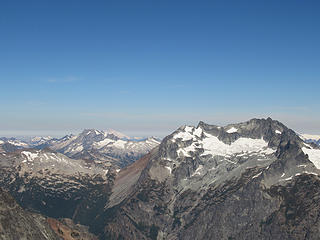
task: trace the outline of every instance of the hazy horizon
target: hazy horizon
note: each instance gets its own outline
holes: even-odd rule
[[[170,134],[181,126],[188,125],[196,126],[200,121],[203,121],[209,124],[221,126],[225,126],[229,124],[244,122],[253,118],[236,121],[224,121],[221,119],[217,118],[215,122],[206,121],[202,120],[195,122],[190,123],[183,123],[178,125],[174,128],[168,126],[168,128],[163,127],[158,130],[158,132],[153,129],[146,131],[145,129],[141,130],[137,129],[138,130],[119,129],[107,127],[101,128],[88,127],[80,129],[66,130],[28,130],[16,131],[8,130],[6,131],[0,130],[0,137],[30,137],[41,136],[62,137],[71,134],[78,134],[87,129],[93,129],[106,131],[112,129],[116,131],[124,134],[130,137],[149,137],[153,136],[162,138]],[[301,119],[297,125],[295,121],[290,120],[290,118],[280,121],[279,119],[273,118],[273,120],[277,120],[281,122],[287,126],[295,131],[296,133],[301,134],[320,135],[320,131],[318,132],[312,132],[313,124],[317,124],[317,122],[306,121],[305,128],[303,129],[299,129],[299,123],[303,124],[304,119]],[[267,118],[268,116],[265,117],[261,116],[255,118]],[[309,132],[308,130],[307,126],[309,126]]]

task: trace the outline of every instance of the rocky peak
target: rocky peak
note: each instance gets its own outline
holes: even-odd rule
[[[165,138],[157,148],[153,149],[148,156],[135,162],[136,170],[135,175],[127,179],[122,177],[123,171],[116,177],[115,184],[105,216],[112,214],[116,217],[108,219],[104,234],[112,234],[117,237],[127,239],[270,239],[274,236],[280,236],[277,231],[281,231],[282,239],[301,239],[291,237],[296,235],[283,229],[294,229],[289,221],[293,214],[301,221],[307,229],[315,232],[308,239],[317,239],[317,227],[307,225],[308,219],[313,217],[309,205],[311,201],[313,206],[317,203],[319,191],[314,188],[310,190],[312,197],[306,200],[302,196],[310,195],[301,187],[313,181],[319,184],[320,166],[320,150],[313,145],[304,143],[296,133],[277,121],[269,119],[253,119],[244,123],[232,124],[221,127],[200,122],[197,126],[183,126]],[[301,215],[297,214],[290,209],[290,204],[301,204],[308,209],[307,218],[299,219]],[[301,183],[299,193],[295,190],[296,183]],[[274,230],[269,224],[281,226]],[[302,184],[300,179],[307,179]],[[127,230],[122,230],[125,225]]]
[[[177,188],[208,186],[213,183],[217,183],[222,182],[229,178],[238,177],[248,168],[265,168],[278,159],[285,159],[288,161],[288,155],[296,156],[301,155],[301,157],[282,164],[287,165],[286,170],[289,171],[289,165],[291,174],[298,173],[302,169],[294,168],[290,165],[296,166],[306,164],[310,167],[309,171],[314,171],[318,161],[318,150],[310,145],[306,145],[299,137],[296,133],[279,122],[270,118],[266,119],[253,119],[246,122],[236,124],[232,124],[222,127],[201,122],[196,127],[192,126],[183,126],[164,139],[160,146],[155,160],[150,162],[150,176],[156,180],[163,181],[170,179]],[[309,154],[309,159],[304,155]]]

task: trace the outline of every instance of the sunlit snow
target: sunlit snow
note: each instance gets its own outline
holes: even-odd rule
[[[234,127],[230,128],[228,131],[227,129],[227,133],[234,133],[238,131],[238,129]]]
[[[304,147],[302,149],[304,153],[308,155],[310,161],[314,164],[316,168],[320,169],[320,149],[316,149]]]

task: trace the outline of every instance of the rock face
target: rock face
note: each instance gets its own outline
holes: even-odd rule
[[[68,218],[72,219],[76,222],[86,225],[94,225],[95,218],[104,207],[109,198],[114,178],[119,169],[119,159],[109,157],[102,154],[97,151],[87,151],[83,150],[79,157],[83,157],[85,152],[89,154],[86,159],[76,159],[70,158],[49,148],[31,149],[18,147],[7,142],[2,142],[0,150],[0,184],[5,190],[9,191],[22,207],[28,209],[39,212],[44,215],[54,218]],[[67,137],[62,141],[69,142],[71,145],[76,144],[92,146],[97,142],[92,139],[106,139],[104,135],[100,132],[86,131],[80,139],[77,137],[73,140],[73,136]],[[144,144],[147,140],[136,142],[133,141],[136,147],[141,145],[142,153],[158,142],[151,140],[151,145],[146,148]],[[116,135],[112,135],[114,143],[119,144],[120,139]],[[93,155],[97,156],[97,160],[92,158]],[[128,163],[133,159],[127,158]],[[78,158],[77,154],[71,157]],[[124,160],[120,162],[127,164]],[[55,139],[48,139],[52,142]],[[125,143],[130,145],[128,141]],[[112,137],[107,135],[108,138]]]
[[[210,125],[200,122],[197,127],[187,126],[182,127],[164,139],[160,145],[143,158],[123,170],[116,176],[111,196],[96,220],[101,228],[91,228],[103,239],[242,239],[320,239],[320,209],[319,204],[320,192],[319,163],[320,151],[316,146],[304,143],[297,134],[279,122],[269,119],[253,119],[248,122],[221,127]]]
[[[55,219],[50,218],[47,220],[50,226],[59,237],[64,240],[98,240],[98,238],[92,234],[88,232],[88,227],[83,226],[78,224],[74,224],[72,220],[70,219],[62,219],[59,221]]]
[[[71,159],[62,154],[47,150],[24,149],[9,153],[0,153],[0,181],[1,185],[5,190],[9,191],[22,207],[35,210],[47,216],[58,218],[75,218],[75,214],[80,219],[82,219],[82,211],[86,208],[86,212],[95,211],[97,201],[103,199],[105,202],[110,194],[110,188],[109,186],[112,181],[113,175],[112,169],[100,164],[88,163],[84,161]]]
[[[60,239],[54,232],[50,227],[46,220],[46,218],[38,214],[34,214],[26,211],[21,208],[9,194],[0,189],[0,239],[3,240],[58,240]]]

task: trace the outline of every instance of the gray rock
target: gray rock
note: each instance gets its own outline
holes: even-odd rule
[[[46,220],[46,218],[38,214],[31,213],[23,210],[7,192],[4,192],[0,187],[0,239],[4,240],[57,240],[61,239],[53,232]]]
[[[317,150],[312,146],[307,146],[296,133],[279,122],[269,119],[253,119],[247,122],[220,127],[200,122],[197,127],[183,126],[163,140],[159,147],[153,150],[141,164],[139,159],[135,164],[140,166],[137,177],[121,181],[116,179],[113,189],[118,189],[124,185],[129,186],[121,191],[113,191],[109,199],[118,199],[104,209],[104,228],[99,233],[101,238],[122,239],[260,239],[319,239],[319,208],[317,204],[320,194],[319,170],[305,153],[303,149]]]

